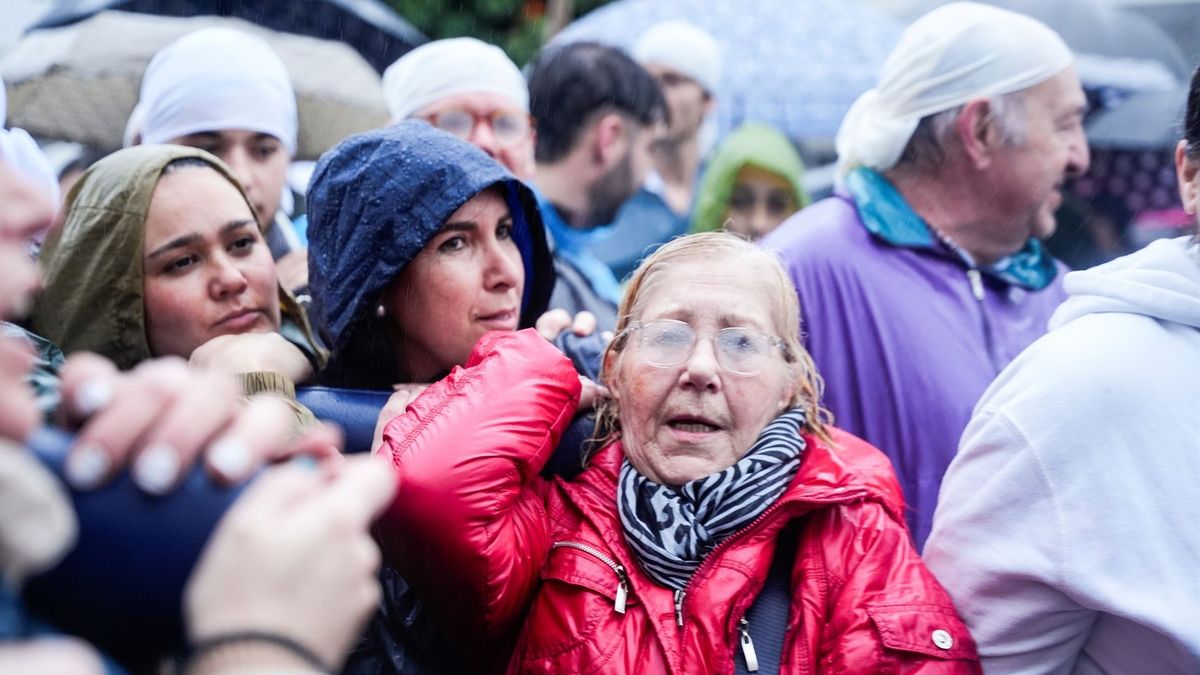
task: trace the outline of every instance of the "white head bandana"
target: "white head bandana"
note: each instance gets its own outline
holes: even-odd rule
[[[385,100],[393,123],[406,119],[430,104],[452,96],[470,93],[493,93],[509,99],[524,112],[528,112],[528,89],[526,81],[518,68],[500,48],[473,38],[462,37],[433,41],[412,50],[388,67],[384,73],[382,84]]]
[[[19,128],[5,129],[7,109],[5,83],[0,78],[0,159],[18,173],[31,181],[45,192],[55,204],[60,200],[61,192],[57,175],[46,156],[33,138],[25,131]]]
[[[181,136],[206,131],[240,129],[269,134],[279,139],[290,154],[295,155],[298,128],[296,98],[285,66],[268,44],[260,38],[235,30],[221,27],[203,29],[189,34],[164,47],[152,59],[143,77],[139,103],[126,129],[126,142],[130,143],[139,133],[143,144],[162,143]]]
[[[707,32],[686,21],[668,21],[654,25],[639,37],[632,51],[633,58],[641,64],[660,64],[674,69],[696,81],[707,92],[713,95],[717,91],[722,74],[721,49],[715,39]]]
[[[955,2],[930,11],[908,27],[885,63],[877,87],[866,92],[852,105],[836,136],[839,175],[860,166],[881,170],[890,169],[900,158],[919,121],[925,116],[951,109],[975,99],[1003,95],[1032,87],[1064,71],[1074,60],[1065,42],[1051,28],[1028,16],[976,2]]]

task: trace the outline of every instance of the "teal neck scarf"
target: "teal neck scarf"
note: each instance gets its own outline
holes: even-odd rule
[[[871,234],[895,246],[914,249],[939,250],[938,236],[907,203],[899,192],[884,176],[873,170],[859,167],[846,176],[846,186],[855,202],[862,222]],[[1038,239],[1030,238],[1021,250],[988,266],[977,266],[967,253],[946,242],[965,266],[978,269],[983,273],[1011,285],[1034,291],[1047,287],[1054,279],[1057,273],[1055,261]]]

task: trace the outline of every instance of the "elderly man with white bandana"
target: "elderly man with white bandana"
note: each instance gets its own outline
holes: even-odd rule
[[[393,123],[410,118],[422,119],[479,147],[523,180],[530,181],[534,174],[534,133],[529,110],[529,94],[525,79],[517,67],[500,48],[473,38],[462,37],[433,41],[411,51],[389,66],[383,77],[384,96]]]
[[[809,350],[826,383],[825,403],[842,427],[882,449],[893,460],[910,508],[909,523],[919,547],[928,536],[941,480],[975,404],[987,386],[1014,357],[1045,332],[1050,315],[1063,299],[1061,268],[1040,242],[1053,231],[1064,179],[1085,171],[1090,157],[1081,125],[1086,102],[1068,47],[1053,30],[1026,16],[971,1],[941,6],[911,24],[885,63],[878,85],[856,101],[837,134],[841,184],[837,194],[803,210],[763,240],[763,246],[781,253],[798,292]]]

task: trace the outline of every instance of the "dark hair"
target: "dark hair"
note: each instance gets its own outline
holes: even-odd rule
[[[1200,161],[1200,67],[1198,67],[1192,77],[1188,97],[1187,110],[1184,123],[1184,138],[1187,143],[1187,155],[1193,160]]]
[[[536,122],[537,136],[535,157],[538,162],[555,162],[569,153],[586,124],[593,120],[598,112],[614,111],[626,115],[647,126],[667,117],[667,108],[657,83],[647,71],[619,49],[592,42],[579,42],[545,49],[530,67],[529,78],[530,111]]]

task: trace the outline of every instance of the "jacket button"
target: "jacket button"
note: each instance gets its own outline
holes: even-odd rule
[[[941,629],[933,631],[931,637],[934,644],[939,648],[945,650],[952,648],[954,644],[954,640],[950,633]]]

